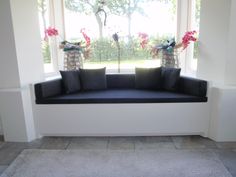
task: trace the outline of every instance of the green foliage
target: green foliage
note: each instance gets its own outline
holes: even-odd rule
[[[112,40],[108,38],[102,38],[104,39],[100,39],[91,41],[91,54],[89,60],[89,61],[94,62],[114,61],[118,60],[118,49],[115,42]],[[121,51],[121,60],[136,60],[151,59],[150,48],[151,50],[150,46],[148,46],[144,49],[141,48],[140,43],[140,39],[137,37],[132,37],[131,40],[132,40],[130,44],[124,40],[121,39],[119,42]],[[151,44],[155,45],[160,42],[164,41],[169,38],[167,37],[163,37],[151,36],[149,39]]]
[[[51,63],[51,58],[50,47],[48,42],[43,40],[41,44],[42,46],[42,51],[44,62],[45,63]]]
[[[195,41],[197,42],[194,42],[194,50],[193,59],[197,59],[199,54],[199,41]]]
[[[200,12],[201,4],[201,0],[195,0],[195,18],[196,22],[198,25],[199,28],[200,20]],[[194,44],[194,57],[192,58],[196,59],[198,58],[199,52],[199,43],[197,40]]]
[[[91,42],[91,52],[92,50],[91,56],[91,60],[93,61],[97,61],[110,60],[115,58],[116,50],[117,52],[116,47],[111,40],[112,39],[106,39],[105,38],[101,39],[95,40]]]

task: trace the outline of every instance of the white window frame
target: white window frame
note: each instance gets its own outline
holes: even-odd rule
[[[177,3],[177,41],[181,41],[183,36],[184,35],[186,31],[195,30],[191,28],[194,26],[193,25],[193,21],[195,13],[194,8],[195,10],[195,1],[193,0],[178,0]],[[192,42],[185,50],[180,53],[180,62],[182,73],[182,74],[195,77],[196,75],[196,70],[193,70],[191,66],[193,58],[194,45]]]
[[[62,70],[63,68],[63,62],[64,56],[63,52],[59,48],[59,43],[63,40],[65,39],[64,20],[64,7],[63,0],[48,0],[49,12],[49,22],[51,27],[56,27],[59,33],[59,36],[55,37],[49,39],[50,44],[51,60],[53,71],[48,73],[45,73],[45,78],[52,77],[59,75],[59,70]]]

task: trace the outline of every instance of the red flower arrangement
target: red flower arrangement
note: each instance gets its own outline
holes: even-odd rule
[[[190,31],[186,32],[182,39],[182,44],[183,50],[187,48],[191,41],[196,42],[197,38],[194,36],[197,32],[194,30],[195,31]]]

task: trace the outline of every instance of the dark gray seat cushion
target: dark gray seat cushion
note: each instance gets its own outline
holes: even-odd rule
[[[105,89],[107,88],[106,73],[105,75],[106,69],[107,68],[103,68],[99,69],[80,69],[80,78],[83,90],[87,90],[85,91],[92,90],[100,90]]]
[[[179,86],[179,92],[196,96],[203,97],[207,95],[207,81],[206,81],[199,79],[188,77],[181,76],[179,80],[178,88]]]
[[[177,91],[178,87],[178,81],[179,83],[181,69],[175,68],[170,68],[162,67],[162,87],[164,90],[171,91]]]
[[[111,89],[107,90],[100,90],[83,92],[72,94],[62,95],[51,97],[46,98],[39,100],[35,100],[39,104],[69,104],[90,103],[164,103],[187,102],[205,102],[207,101],[207,97],[201,97],[189,95],[187,94],[162,91],[140,90],[132,89]]]
[[[60,71],[61,77],[62,75],[62,80],[64,88],[65,93],[69,94],[70,93],[74,93],[80,91],[81,87],[79,75],[79,70],[74,70],[70,71]]]
[[[56,80],[47,81],[35,84],[35,95],[37,100],[43,99],[44,98],[51,97],[63,94],[64,90],[63,89],[63,83],[62,79],[54,79]]]
[[[156,90],[160,90],[161,88],[161,69],[160,67],[158,68],[135,68],[135,88],[139,89]]]

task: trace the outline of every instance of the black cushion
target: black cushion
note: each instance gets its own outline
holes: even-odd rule
[[[108,74],[106,75],[107,81],[107,88],[110,89],[122,89],[133,88],[134,90],[135,86],[135,75],[133,74]]]
[[[64,94],[62,93],[63,91],[62,87],[63,87],[62,79],[55,79],[57,80],[52,80],[40,83],[35,84],[35,94],[37,99],[40,99],[54,96]]]
[[[165,91],[143,90],[127,89],[110,89],[108,90],[90,91],[72,94],[62,95],[47,98],[39,100],[37,100],[38,105],[39,104],[63,104],[96,103],[165,103],[186,102],[206,102],[208,98],[204,97],[200,97],[179,93],[177,93]]]
[[[79,72],[78,70],[74,70],[72,71],[60,71],[62,78],[63,83],[65,92],[68,94],[70,93],[74,93],[80,91],[81,87],[80,83]]]
[[[161,74],[162,80],[162,87],[164,90],[171,91],[177,91],[178,89],[178,81],[179,83],[181,69],[177,68],[169,68],[163,67],[161,68],[162,72]]]
[[[107,88],[106,73],[105,75],[106,69],[107,68],[102,68],[100,69],[80,69],[80,76],[82,87],[84,91],[91,90],[100,90],[105,89]]]
[[[156,90],[161,89],[161,68],[135,68],[135,87],[138,89],[145,89]]]
[[[202,97],[206,96],[207,92],[207,81],[206,81],[199,79],[188,77],[181,76],[179,82],[179,91],[183,93],[192,95],[196,96],[200,96]]]

